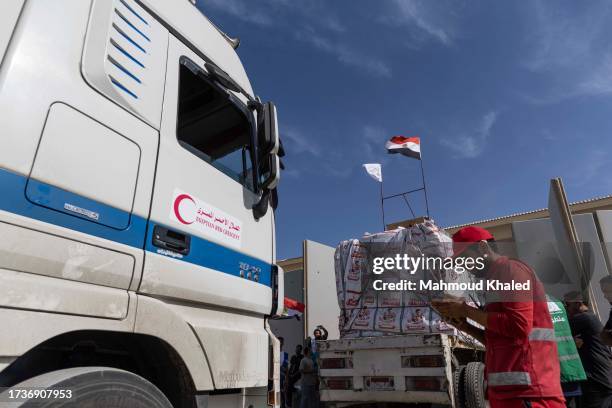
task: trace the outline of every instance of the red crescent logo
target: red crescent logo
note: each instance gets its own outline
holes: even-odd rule
[[[188,225],[193,223],[193,221],[187,221],[181,216],[179,211],[179,207],[182,201],[186,199],[191,201],[191,202],[195,204],[195,202],[193,198],[187,194],[181,194],[175,199],[173,207],[175,215],[179,221],[183,224]]]

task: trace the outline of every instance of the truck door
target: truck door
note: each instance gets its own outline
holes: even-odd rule
[[[271,273],[273,246],[272,211],[258,220],[253,217],[252,206],[259,198],[253,191],[251,163],[251,140],[255,119],[242,97],[229,91],[209,77],[202,59],[170,34],[165,93],[163,107],[158,163],[146,246],[145,265],[140,293],[240,310],[258,314],[269,314],[272,306]]]
[[[152,205],[145,247],[145,264],[139,292],[145,295],[158,297],[189,323],[206,353],[215,388],[266,387],[268,380],[268,335],[264,327],[264,316],[272,310],[271,282],[273,255],[272,210],[256,221],[251,207],[259,199],[253,191],[250,151],[254,120],[244,101],[209,78],[203,60],[170,34],[166,80],[160,136],[160,145]]]
[[[129,316],[132,296],[127,292],[136,289],[140,280],[158,144],[158,131],[165,69],[168,32],[132,0],[87,2],[71,1],[45,2],[25,2],[0,69],[0,308],[38,311],[122,320]],[[3,2],[0,26],[14,15],[21,2]],[[137,38],[137,28],[152,41],[140,50],[122,35]],[[119,80],[139,98],[132,97],[114,84]],[[116,48],[136,57],[130,60]],[[0,39],[0,53],[4,55],[4,43]],[[73,325],[83,324],[76,318]]]

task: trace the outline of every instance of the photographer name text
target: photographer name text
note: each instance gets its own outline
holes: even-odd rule
[[[476,282],[449,282],[429,280],[411,281],[413,280],[402,280],[395,282],[389,282],[381,280],[375,280],[372,284],[373,289],[379,291],[423,291],[427,290],[442,291],[512,291],[527,291],[531,290],[531,281],[527,280],[523,282],[519,282],[514,280],[508,281],[501,281],[492,279],[490,280],[483,280]]]

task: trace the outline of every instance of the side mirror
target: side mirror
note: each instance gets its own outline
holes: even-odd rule
[[[265,190],[271,190],[277,187],[279,181],[281,168],[279,156],[280,142],[278,128],[277,112],[275,106],[272,102],[268,102],[263,105],[261,112],[263,120],[260,123],[260,130],[258,133],[258,139],[259,173],[260,187]]]
[[[276,107],[272,102],[268,102],[263,105],[259,111],[260,117],[258,121],[257,143],[258,183],[262,193],[260,201],[252,207],[256,219],[263,217],[267,211],[271,193],[278,185],[280,178],[281,165],[279,156],[280,142]]]
[[[260,172],[262,181],[261,184],[261,188],[265,190],[272,190],[276,188],[280,179],[280,171],[281,167],[280,162],[280,158],[275,154],[269,154],[266,158],[262,158],[267,161],[267,163],[263,163],[261,167],[264,172]]]
[[[278,128],[277,111],[275,105],[271,102],[267,102],[262,107],[261,112],[263,121],[260,121],[261,131],[258,137],[258,149],[261,156],[269,154],[278,154],[280,145]]]

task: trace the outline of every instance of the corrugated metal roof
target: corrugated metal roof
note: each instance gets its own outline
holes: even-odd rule
[[[459,228],[467,226],[480,224],[508,219],[536,213],[545,211],[549,210],[546,208],[539,209],[502,216],[494,218],[481,220],[457,225],[444,227],[444,229],[452,229]],[[570,207],[572,206],[589,203],[612,198],[612,195],[606,195],[578,201],[570,203]]]

